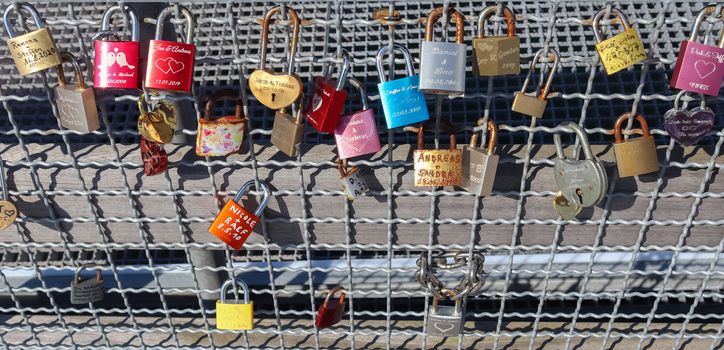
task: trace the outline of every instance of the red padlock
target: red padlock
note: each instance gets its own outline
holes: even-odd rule
[[[146,176],[151,176],[161,174],[167,169],[168,163],[168,156],[162,145],[157,144],[142,137],[140,139],[140,147],[141,157],[143,162],[144,172]]]
[[[337,286],[328,293],[324,302],[319,308],[316,319],[316,323],[317,328],[327,328],[341,321],[342,317],[345,312],[346,305],[345,298],[346,294],[342,286]],[[340,293],[340,299],[330,301],[330,298],[339,291]]]
[[[331,73],[326,77],[316,77],[314,80],[314,92],[309,100],[305,114],[306,120],[316,129],[321,132],[331,133],[335,130],[344,107],[345,101],[347,96],[347,92],[344,88],[350,64],[348,51],[342,50],[343,66],[337,81],[330,79]]]
[[[264,193],[264,195],[257,209],[251,214],[239,204],[241,197],[248,192],[251,187],[255,185],[254,181],[247,181],[240,189],[236,195],[232,200],[227,201],[208,229],[209,232],[227,244],[235,250],[239,250],[246,240],[251,234],[254,228],[259,221],[259,216],[266,206],[269,200],[271,193],[267,184],[263,181],[259,181],[259,186]]]
[[[187,29],[185,43],[160,40],[162,35],[164,22],[168,16],[174,12],[174,7],[170,6],[163,9],[157,19],[155,39],[150,41],[145,82],[145,87],[152,89],[181,92],[189,93],[193,82],[193,76],[195,48],[193,44],[194,23],[192,14],[186,7],[180,6],[180,12],[187,21]]]
[[[113,13],[122,11],[120,5],[113,5],[106,10],[103,17],[101,31],[94,36],[95,62],[94,73],[94,88],[101,88],[137,89],[139,85],[139,24],[137,14],[132,7],[125,5],[124,9],[128,13],[131,29],[131,41],[121,40],[117,33],[110,31],[110,23]],[[109,37],[115,40],[102,40]]]

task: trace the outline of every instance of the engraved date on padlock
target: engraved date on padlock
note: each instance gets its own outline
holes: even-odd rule
[[[247,211],[233,200],[228,200],[209,228],[209,232],[216,236],[234,249],[238,251],[249,236],[260,219]]]
[[[90,278],[79,281],[73,281],[71,287],[71,304],[84,304],[101,301],[103,298],[103,279],[99,280],[96,278]]]
[[[353,200],[357,197],[362,195],[369,191],[369,188],[366,183],[360,172],[356,168],[345,176],[340,178],[340,182],[341,182],[346,196],[349,200]]]
[[[462,154],[461,150],[416,150],[414,154],[415,186],[460,186],[462,183]]]

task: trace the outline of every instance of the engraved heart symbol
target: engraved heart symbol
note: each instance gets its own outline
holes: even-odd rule
[[[155,66],[159,69],[166,74],[172,73],[175,74],[183,70],[185,66],[183,62],[178,61],[171,57],[167,57],[162,59],[160,58],[155,61]]]
[[[707,136],[708,132],[713,128],[715,119],[713,111],[707,108],[702,109],[698,106],[690,111],[682,110],[669,110],[664,117],[664,127],[671,137],[673,139],[683,146],[690,146],[695,144],[703,138]]]
[[[4,213],[7,217],[10,217],[16,214],[17,213],[13,210],[5,210]]]
[[[703,60],[698,60],[694,63],[694,67],[697,73],[701,79],[703,79],[714,73],[716,69],[716,65],[712,62],[707,61]]]
[[[454,324],[448,324],[448,327],[443,327],[439,326],[442,324],[436,322],[434,324],[433,322],[433,327],[442,333],[446,333],[452,330],[455,326]],[[444,323],[443,324],[444,326]]]
[[[280,109],[290,105],[299,98],[302,91],[302,82],[295,74],[275,74],[265,70],[257,69],[249,76],[249,86],[252,93],[261,103],[271,109]]]

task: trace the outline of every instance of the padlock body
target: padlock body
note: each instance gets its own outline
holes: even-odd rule
[[[547,104],[547,100],[542,100],[537,97],[529,96],[521,92],[516,92],[514,100],[512,106],[513,111],[533,117],[538,118],[542,117],[545,110]]]
[[[72,304],[84,304],[101,301],[104,295],[103,290],[103,281],[98,281],[95,277],[79,281],[81,282],[73,281],[71,284],[71,293],[70,300]]]
[[[554,178],[558,186],[559,190],[568,200],[576,205],[584,207],[589,207],[594,205],[600,201],[605,196],[607,189],[607,178],[604,169],[598,160],[584,160],[564,159],[556,158],[554,161]]]
[[[149,46],[148,58],[145,82],[145,87],[152,89],[181,92],[189,93],[193,82],[193,76],[195,48],[194,44],[189,44],[173,41],[155,40],[151,40]]]
[[[251,234],[259,219],[258,217],[250,213],[238,204],[232,200],[228,200],[209,228],[208,231],[227,244],[235,250],[239,250],[246,240]]]
[[[690,91],[712,96],[718,96],[722,82],[724,79],[724,48],[704,44],[688,40],[682,42],[672,76],[670,84],[673,88]]]
[[[451,337],[456,337],[459,335],[462,322],[462,312],[456,312],[456,308],[452,306],[442,306],[438,305],[434,313],[431,307],[428,313],[427,325],[426,329],[429,336]]]
[[[363,177],[356,167],[351,171],[345,176],[340,178],[340,181],[343,187],[346,196],[349,200],[353,200],[357,197],[362,195],[366,193],[369,189]]]
[[[619,177],[636,176],[658,171],[659,169],[659,162],[656,152],[656,148],[653,137],[650,136],[646,137],[641,137],[633,138],[623,142],[614,144],[613,146]]]
[[[86,133],[96,130],[101,126],[99,121],[93,88],[80,89],[77,85],[66,84],[64,85],[55,87],[55,96],[61,125],[65,128]]]
[[[330,133],[334,132],[344,107],[347,94],[347,90],[336,90],[337,81],[333,80],[328,80],[322,77],[316,77],[314,81],[314,91],[306,107],[305,116],[306,120],[316,129],[321,132]]]
[[[248,303],[244,303],[240,301],[233,300],[222,303],[219,299],[216,304],[216,328],[222,330],[249,330],[253,329],[253,301]]]
[[[139,88],[139,41],[115,41],[97,40],[93,43],[95,47],[94,88],[101,88],[135,89]]]
[[[198,130],[196,144],[196,154],[199,156],[224,156],[241,151],[243,142],[247,119],[234,116],[228,116],[212,120],[200,119],[198,123]]]
[[[492,37],[476,38],[473,39],[473,71],[476,76],[485,76],[516,75],[520,73],[520,38],[517,36],[510,37],[506,36],[490,36]]]
[[[419,89],[420,76],[410,76],[398,79],[378,84],[378,88],[387,126],[390,129],[408,125],[428,120],[429,116],[424,94]]]
[[[630,28],[612,37],[595,44],[602,63],[608,75],[613,74],[621,70],[646,59],[646,55],[643,44],[636,29]]]
[[[423,41],[421,49],[420,82],[420,90],[430,94],[459,95],[464,93],[465,89],[466,49],[466,45],[457,43],[443,42]]]
[[[287,113],[277,112],[274,121],[271,137],[271,143],[278,149],[289,157],[296,157],[297,153],[297,145],[302,141],[304,129],[304,122],[297,124],[295,118]]]
[[[145,175],[150,176],[161,174],[167,169],[168,163],[168,157],[167,153],[162,146],[158,144],[141,137],[140,140],[140,149]]]
[[[345,115],[341,117],[335,131],[335,137],[339,158],[344,159],[378,152],[381,148],[375,118],[374,111],[372,108]]]
[[[331,300],[325,307],[324,303],[319,309],[317,314],[316,323],[317,328],[327,328],[341,321],[343,315],[345,311],[346,302],[340,304],[339,300]]]
[[[492,194],[492,189],[496,173],[499,160],[499,156],[494,154],[490,155],[482,148],[466,146],[463,150],[462,157],[463,168],[462,169],[462,187],[472,193],[482,196],[488,196]]]
[[[462,151],[458,149],[450,150],[445,150],[440,149],[436,150],[414,150],[414,178],[415,186],[458,186],[462,185]]]
[[[49,28],[45,27],[28,33],[11,38],[6,41],[11,55],[20,74],[25,75],[33,73],[58,66],[61,62],[58,51],[56,47]]]

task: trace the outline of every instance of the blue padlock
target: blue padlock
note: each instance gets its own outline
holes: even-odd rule
[[[428,120],[429,116],[427,107],[423,93],[419,89],[420,80],[418,75],[414,75],[412,59],[408,50],[403,46],[399,44],[393,44],[393,56],[395,51],[401,52],[405,59],[406,67],[408,76],[403,78],[390,81],[386,81],[384,70],[382,65],[383,57],[389,50],[389,46],[383,46],[377,53],[376,60],[378,73],[381,82],[378,84],[378,88],[383,109],[387,125],[389,129],[408,125]]]

